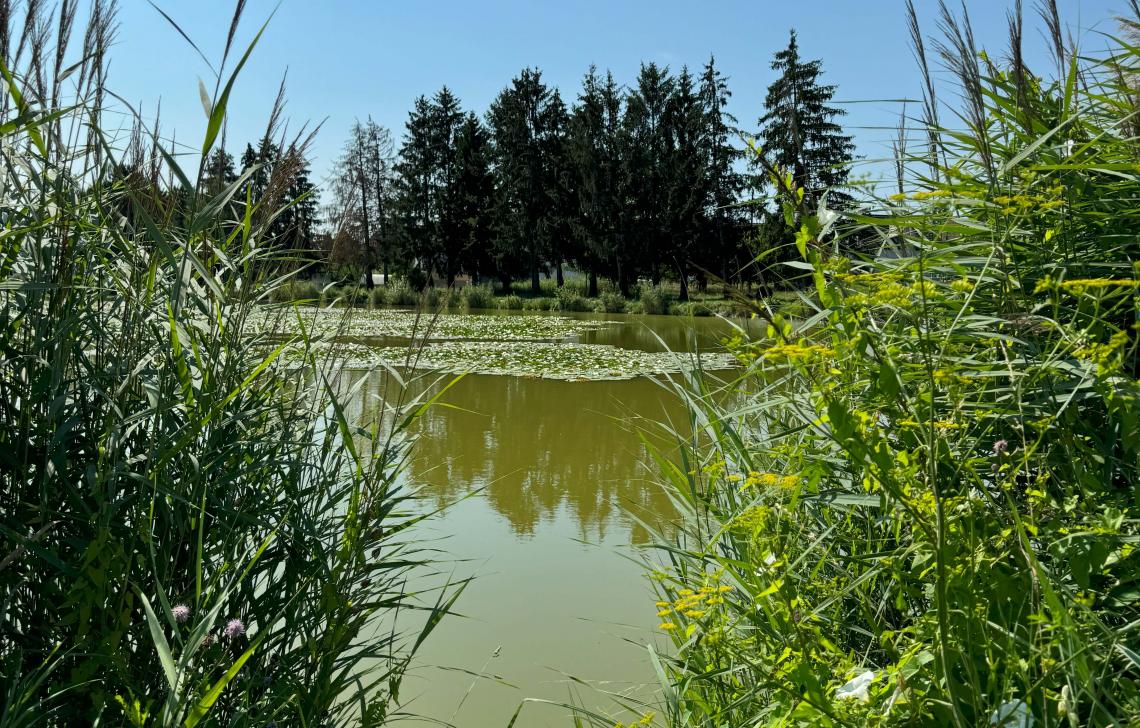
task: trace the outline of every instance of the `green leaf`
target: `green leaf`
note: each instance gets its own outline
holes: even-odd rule
[[[170,690],[175,693],[178,689],[178,672],[168,642],[162,630],[162,626],[149,601],[141,590],[136,589],[142,603],[147,616],[147,621],[151,636],[156,648],[162,668]]]
[[[261,642],[260,636],[243,653],[226,672],[195,704],[183,724],[187,728],[193,728],[207,715],[220,696],[222,692],[235,677],[254,652]]]

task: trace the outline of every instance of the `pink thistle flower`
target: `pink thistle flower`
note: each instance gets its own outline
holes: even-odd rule
[[[993,443],[992,450],[995,455],[1001,455],[1005,453],[1008,448],[1008,442],[1004,439],[1000,439]]]
[[[191,614],[191,611],[189,607],[183,604],[180,604],[173,607],[171,611],[173,618],[177,623],[182,624],[188,620]]]
[[[242,636],[246,633],[246,628],[243,622],[239,619],[234,618],[229,620],[223,630],[223,635],[228,639],[233,639]]]

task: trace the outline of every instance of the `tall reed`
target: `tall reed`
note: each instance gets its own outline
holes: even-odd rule
[[[940,42],[929,45],[909,8],[917,55],[925,71],[930,47],[953,72],[963,98],[956,128],[946,128],[930,81],[917,149],[899,163],[901,192],[843,217],[823,207],[805,207],[781,170],[771,169],[776,186],[785,185],[787,217],[802,225],[796,243],[814,282],[808,315],[790,318],[760,301],[752,311],[768,321],[766,338],[737,337],[729,344],[747,370],[728,397],[698,376],[677,389],[689,403],[694,436],[677,438],[682,455],[659,461],[680,518],[677,530],[661,531],[650,561],[662,630],[672,637],[676,653],[652,656],[662,678],[661,719],[673,726],[906,725],[1103,726],[1140,724],[1140,403],[1138,228],[1140,149],[1136,141],[1139,15],[1123,20],[1123,34],[1100,56],[1083,55],[1064,38],[1055,2],[1041,7],[1057,70],[1039,76],[1024,64],[1021,2],[1010,14],[1010,46],[1002,63],[976,47],[969,20],[942,7]],[[855,254],[871,239],[875,253]]]
[[[116,27],[114,2],[95,0],[85,31],[79,30],[77,0],[52,4],[29,0],[20,6],[0,1],[0,62],[4,83],[0,113],[0,657],[0,725],[380,725],[399,711],[399,686],[412,654],[457,592],[409,593],[407,574],[425,559],[405,534],[420,516],[400,478],[411,446],[405,429],[424,403],[391,401],[385,422],[351,422],[343,404],[358,393],[344,390],[334,363],[308,355],[302,367],[284,365],[277,357],[287,341],[245,330],[246,317],[289,280],[268,226],[292,201],[284,197],[292,165],[276,165],[261,200],[245,195],[248,173],[217,194],[203,190],[200,172],[185,169],[157,132],[139,122],[125,140],[109,132],[107,66]],[[214,91],[202,87],[208,127],[200,152],[204,159],[221,141],[230,89],[264,28],[244,51],[234,45],[245,2],[237,2]],[[304,137],[282,144],[294,160],[304,153]],[[265,134],[278,134],[279,106]],[[303,330],[290,343],[305,347]]]

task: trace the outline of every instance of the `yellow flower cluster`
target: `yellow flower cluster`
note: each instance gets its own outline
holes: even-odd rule
[[[948,420],[937,420],[932,423],[934,428],[940,432],[944,432],[964,429],[964,425]],[[926,424],[910,418],[901,420],[897,423],[899,427],[908,428],[918,428]]]
[[[955,195],[954,191],[947,189],[936,189],[934,190],[926,190],[913,193],[909,197],[914,200],[921,201],[938,198],[951,197]],[[907,193],[899,193],[889,196],[888,200],[896,202],[902,201],[908,198]]]
[[[1134,291],[1140,288],[1140,280],[1132,279],[1091,278],[1083,279],[1071,279],[1058,282],[1050,276],[1046,276],[1037,283],[1034,293],[1039,293],[1050,290],[1058,290],[1078,296],[1095,291]]]
[[[940,368],[933,371],[933,376],[934,382],[939,385],[948,387],[964,385],[969,383],[969,378],[956,373],[950,370]]]
[[[890,306],[902,308],[910,305],[914,291],[912,287],[896,283],[892,283],[880,287],[872,293],[861,293],[850,296],[847,301],[850,305],[859,307]]]
[[[765,528],[770,520],[772,513],[770,508],[763,506],[752,506],[743,511],[732,519],[729,527],[747,531],[752,531]]]
[[[785,361],[791,363],[807,362],[834,356],[834,350],[829,347],[818,345],[808,345],[796,343],[776,344],[762,352],[762,356],[765,360],[776,361]]]
[[[687,588],[678,590],[676,599],[672,602],[660,601],[656,603],[659,610],[656,615],[663,619],[671,615],[683,617],[689,619],[699,619],[707,614],[707,607],[713,607],[724,602],[724,594],[732,590],[730,585],[707,585],[701,587],[698,592]],[[658,626],[661,630],[670,631],[677,629],[677,624],[667,619]]]
[[[1104,374],[1118,367],[1120,355],[1130,341],[1127,331],[1119,331],[1112,335],[1107,343],[1101,344],[1090,344],[1079,348],[1073,353],[1077,358],[1097,364],[1098,373]]]
[[[1080,279],[1066,280],[1060,284],[1060,288],[1075,295],[1080,295],[1092,289],[1135,289],[1140,287],[1140,280],[1128,279],[1102,279]]]
[[[748,488],[760,486],[786,488],[792,488],[799,483],[799,477],[795,475],[782,475],[774,473],[751,471],[748,476],[744,481],[742,488]]]
[[[619,721],[620,722],[615,723],[614,728],[643,728],[651,725],[655,716],[654,712],[650,711],[645,714],[638,720],[630,723],[627,725]]]
[[[971,293],[974,289],[974,283],[969,279],[964,277],[951,282],[950,285],[951,289],[960,293]]]
[[[1023,194],[1008,196],[996,196],[991,200],[1002,208],[1002,213],[1009,215],[1028,212],[1032,210],[1045,211],[1056,209],[1065,205],[1065,200],[1060,197],[1065,191],[1062,185],[1058,184],[1044,190],[1044,194],[1039,195]]]

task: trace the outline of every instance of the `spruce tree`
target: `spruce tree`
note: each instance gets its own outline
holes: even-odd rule
[[[666,109],[664,124],[666,154],[663,172],[664,204],[663,215],[668,233],[663,251],[677,275],[680,288],[680,300],[687,301],[689,296],[688,277],[701,233],[705,226],[711,197],[708,170],[702,152],[706,146],[707,125],[693,79],[687,68],[683,68],[675,81]]]
[[[201,186],[202,193],[208,197],[213,197],[219,194],[237,179],[234,157],[220,146],[210,153],[203,168],[203,174]]]
[[[726,282],[739,269],[743,252],[743,226],[738,204],[745,185],[744,175],[737,169],[737,162],[743,153],[732,143],[737,136],[736,119],[726,110],[731,96],[726,79],[715,66],[715,58],[710,57],[702,72],[698,93],[705,123],[702,154],[708,182],[708,211],[700,239],[697,277],[702,287],[707,280],[706,272],[712,272]]]
[[[540,70],[527,68],[523,70],[497,97],[492,104],[487,117],[493,143],[493,156],[496,187],[496,263],[505,289],[509,290],[512,277],[520,272],[529,275],[532,294],[540,293],[540,272],[547,262],[550,236],[553,228],[549,168],[544,159],[544,151],[548,149],[553,126],[559,115],[550,108],[556,96],[542,81]]]
[[[456,242],[457,266],[468,273],[476,283],[481,276],[492,274],[493,258],[491,253],[492,233],[492,214],[494,188],[490,165],[490,142],[487,130],[474,113],[469,113],[464,119],[456,137],[454,185],[450,192],[449,206],[455,219],[454,233]]]
[[[424,95],[416,99],[405,124],[405,132],[396,164],[397,184],[396,214],[399,222],[404,267],[418,266],[423,268],[429,265],[430,247],[435,218],[432,207],[433,143],[431,124],[431,104]]]
[[[845,114],[843,110],[830,105],[837,87],[820,83],[822,64],[819,60],[805,61],[800,55],[794,29],[787,48],[775,54],[772,69],[780,72],[780,77],[769,87],[765,102],[766,113],[759,119],[763,158],[782,174],[790,174],[795,188],[803,190],[805,206],[814,207],[826,193],[829,207],[840,208],[849,205],[852,199],[842,188],[847,179],[854,149],[852,140],[836,121]],[[766,268],[792,258],[794,232],[778,209],[764,209],[755,240]],[[762,189],[769,181],[764,174],[757,178]]]
[[[765,101],[765,113],[759,120],[762,151],[767,161],[780,170],[791,173],[795,185],[803,190],[810,204],[831,189],[829,200],[833,206],[839,206],[852,199],[840,189],[846,182],[854,149],[851,136],[845,134],[837,120],[847,112],[830,105],[837,87],[820,83],[822,64],[819,60],[806,61],[800,57],[796,33],[792,30],[787,48],[776,53],[771,68],[781,74],[770,86]]]
[[[670,155],[669,139],[666,133],[667,113],[674,89],[674,81],[665,68],[650,63],[642,65],[636,85],[627,98],[623,126],[623,186],[625,190],[626,212],[623,227],[622,251],[618,258],[618,281],[623,294],[630,295],[632,282],[639,272],[649,273],[655,283],[659,281],[670,250],[671,239],[669,214],[667,210]]]
[[[563,264],[577,258],[578,246],[577,227],[574,223],[577,212],[573,175],[573,168],[570,156],[570,116],[558,90],[554,89],[550,102],[546,107],[543,120],[544,132],[540,151],[543,162],[543,185],[548,207],[542,223],[541,236],[545,249],[545,256],[555,269],[557,286],[562,287],[564,283]]]
[[[579,264],[588,271],[588,296],[598,296],[598,274],[616,275],[623,207],[621,178],[622,162],[620,153],[622,113],[624,98],[611,72],[602,81],[592,66],[585,78],[572,118],[569,145],[578,209],[575,217],[581,243],[578,254]]]
[[[431,139],[429,204],[434,213],[427,246],[429,263],[425,272],[430,276],[437,268],[450,287],[462,268],[465,248],[462,214],[458,204],[459,198],[456,193],[457,179],[457,143],[464,117],[459,101],[445,85],[433,98],[429,108],[428,121]]]

